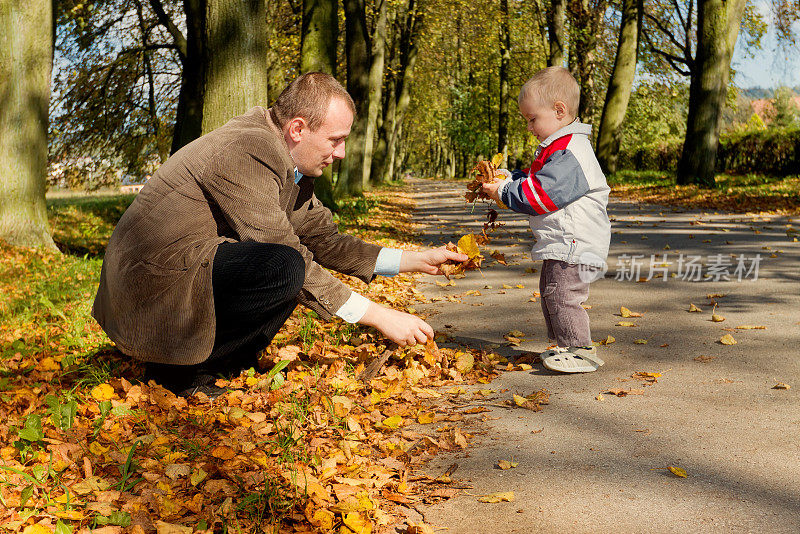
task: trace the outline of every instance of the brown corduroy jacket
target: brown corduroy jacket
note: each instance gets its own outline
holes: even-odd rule
[[[349,298],[351,290],[322,267],[326,267],[370,282],[381,246],[368,244],[355,237],[339,233],[329,211],[315,198],[310,182],[303,188],[294,183],[294,167],[284,138],[267,109],[256,107],[180,149],[159,168],[118,222],[108,244],[92,314],[121,351],[143,361],[185,365],[203,362],[210,355],[216,334],[211,274],[216,247],[223,242],[253,241],[285,244],[299,251],[306,262],[306,279],[297,300],[328,320]]]

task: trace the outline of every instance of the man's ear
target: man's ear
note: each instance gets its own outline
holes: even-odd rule
[[[301,117],[295,117],[288,122],[287,132],[291,140],[296,143],[300,141],[307,127],[306,121]]]
[[[556,114],[557,119],[561,119],[565,117],[567,113],[567,108],[566,104],[562,101],[557,101],[553,103]]]

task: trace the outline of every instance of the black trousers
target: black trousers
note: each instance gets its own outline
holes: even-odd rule
[[[216,330],[214,346],[207,360],[197,365],[185,366],[147,363],[146,380],[154,379],[165,387],[177,393],[213,382],[219,374],[232,374],[256,365],[259,352],[267,347],[297,305],[296,298],[305,280],[305,263],[299,252],[285,245],[253,242],[219,244],[213,263],[212,282],[216,320]]]

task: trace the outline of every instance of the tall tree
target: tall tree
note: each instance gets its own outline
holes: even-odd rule
[[[172,153],[202,135],[203,113],[205,86],[204,80],[206,48],[205,43],[205,0],[184,0],[184,8],[186,24],[186,37],[165,11],[160,0],[149,0],[161,23],[169,32],[176,46],[182,66],[180,87],[171,149]]]
[[[727,93],[731,60],[738,35],[746,0],[698,0],[697,49],[690,85],[689,110],[687,122],[687,132],[678,166],[677,179],[678,184],[696,183],[708,187],[714,187],[720,120]]]
[[[551,0],[548,12],[548,31],[550,43],[550,48],[548,56],[548,66],[563,66],[565,58],[565,25],[567,0]]]
[[[336,75],[336,48],[338,36],[338,2],[334,0],[303,0],[303,8],[301,38],[301,52],[300,67],[302,73],[314,71],[324,72],[332,75]],[[321,176],[315,179],[315,195],[329,208],[336,209],[336,204],[333,192],[332,169],[329,165]]]
[[[382,94],[386,49],[388,0],[377,0],[377,17],[374,28],[372,40],[371,61],[369,76],[368,94],[367,126],[365,131],[364,148],[364,153],[362,165],[362,188],[368,188],[371,182],[372,161],[378,126],[379,114],[381,110]]]
[[[639,36],[641,31],[643,8],[643,0],[623,0],[618,44],[614,66],[607,90],[606,99],[601,118],[597,142],[597,156],[602,168],[606,172],[616,172],[618,155],[622,132],[621,128],[626,112],[629,101],[637,63]]]
[[[345,49],[347,76],[347,89],[356,104],[357,114],[346,144],[346,158],[341,162],[335,193],[339,196],[347,196],[360,195],[363,190],[363,174],[366,130],[368,118],[371,44],[367,27],[366,6],[364,0],[344,0],[345,24]]]
[[[508,0],[500,0],[500,48],[499,87],[498,141],[498,152],[504,154],[504,160],[508,149],[509,89],[509,85],[511,50],[511,33],[509,17]]]
[[[568,61],[570,70],[580,85],[581,96],[578,114],[584,122],[591,122],[595,111],[595,100],[597,69],[597,48],[599,39],[602,34],[601,27],[603,22],[608,0],[569,0],[568,8],[569,12],[571,44]]]
[[[50,83],[53,55],[53,19],[51,0],[0,0],[0,237],[13,245],[32,246],[57,249],[49,233],[45,199],[45,189],[47,169],[47,141]]]

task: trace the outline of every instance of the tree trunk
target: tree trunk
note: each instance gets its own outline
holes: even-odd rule
[[[387,145],[388,164],[384,165],[384,179],[389,181],[394,179],[394,159],[404,117],[410,101],[410,90],[413,82],[415,65],[418,52],[419,34],[422,24],[422,13],[418,11],[415,0],[409,0],[408,8],[402,30],[400,44],[400,70],[396,90],[396,106],[394,112],[393,127]]]
[[[41,247],[57,251],[49,232],[45,197],[48,149],[47,140],[51,72],[53,56],[53,18],[51,0],[0,0],[0,238],[13,245]]]
[[[324,72],[336,76],[336,50],[338,35],[338,2],[334,0],[303,0],[303,9],[301,39],[301,51],[300,68],[303,73],[314,71]],[[333,195],[332,166],[328,166],[320,177],[315,178],[314,183],[315,194],[324,205],[333,210],[338,209]]]
[[[600,123],[597,144],[597,156],[603,170],[608,173],[616,172],[622,125],[629,101],[637,62],[639,36],[641,29],[643,10],[643,0],[623,0],[620,32],[615,62],[608,88],[604,107]]]
[[[335,190],[337,197],[362,195],[363,189],[363,173],[366,131],[368,118],[370,70],[370,40],[367,27],[365,0],[344,0],[345,24],[345,48],[347,71],[347,89],[356,104],[357,112],[351,131],[346,143],[346,157],[342,160]]]
[[[552,0],[548,14],[548,32],[550,40],[550,47],[548,59],[548,66],[563,66],[565,57],[564,49],[565,37],[565,24],[567,0]]]
[[[368,105],[362,173],[362,188],[368,188],[371,181],[371,173],[376,134],[378,129],[378,118],[381,106],[382,98],[383,75],[385,60],[388,0],[379,0],[377,9],[378,13],[372,40],[372,60],[369,74]]]
[[[601,27],[608,0],[571,0],[569,5],[572,36],[573,40],[569,57],[570,69],[580,85],[581,95],[578,115],[584,122],[591,123],[593,119],[595,110],[594,89],[595,75],[597,70],[596,59],[596,52],[598,37],[602,32]]]
[[[205,88],[202,123],[202,134],[207,133],[226,123],[231,117],[241,115],[254,106],[267,104],[268,75],[266,61],[266,8],[264,0],[239,0],[232,2],[225,0],[206,0],[206,37],[208,46],[205,79]]]
[[[686,136],[677,172],[677,183],[682,184],[695,183],[705,187],[714,187],[720,122],[728,86],[730,65],[746,0],[702,0],[698,3],[697,46],[695,65],[691,78]]]
[[[509,72],[511,52],[511,37],[508,4],[508,0],[500,0],[500,53],[501,59],[499,73],[499,106],[498,129],[498,152],[504,155],[504,162],[506,158],[508,147],[508,126],[509,114],[508,110],[509,104]]]
[[[184,0],[184,7],[187,28],[186,37],[186,54],[183,60],[181,82],[171,149],[172,154],[185,145],[202,135],[205,65],[205,0]]]
[[[383,99],[382,112],[378,124],[378,134],[371,166],[371,182],[375,184],[383,183],[386,181],[385,170],[385,165],[388,158],[388,147],[390,138],[394,129],[395,122],[397,78],[398,74],[395,67],[390,74],[386,84],[386,89]]]

